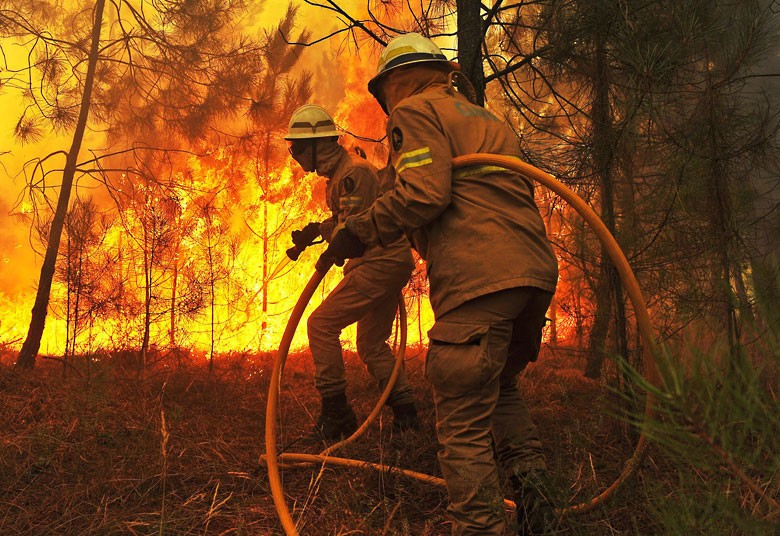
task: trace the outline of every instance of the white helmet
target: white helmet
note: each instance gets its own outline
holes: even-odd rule
[[[295,110],[291,116],[285,140],[307,139],[318,138],[336,137],[340,135],[336,128],[334,120],[326,110],[320,106],[311,104],[306,104]]]
[[[387,45],[380,56],[376,74],[368,83],[368,91],[377,98],[377,85],[381,78],[389,71],[401,66],[417,63],[428,62],[442,62],[449,65],[451,70],[460,71],[460,66],[456,63],[448,60],[435,43],[418,33],[411,32],[393,38]]]

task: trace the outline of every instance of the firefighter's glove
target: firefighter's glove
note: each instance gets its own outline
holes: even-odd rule
[[[331,242],[326,250],[334,258],[342,264],[345,259],[359,257],[364,254],[366,247],[364,243],[354,234],[343,225],[335,229]]]
[[[305,249],[313,244],[320,235],[320,224],[316,222],[311,222],[302,229],[292,231],[291,235],[294,246],[286,250],[286,254],[291,260],[296,261],[300,255]]]
[[[320,235],[320,224],[316,222],[311,222],[302,229],[300,230],[295,230],[291,233],[293,244],[299,247],[303,247],[304,248],[310,246]]]
[[[333,263],[339,266],[343,266],[345,260],[351,258],[359,257],[364,254],[366,246],[361,242],[359,238],[343,226],[339,226],[334,231],[330,244],[320,257],[315,267],[319,271],[323,273],[327,271]]]
[[[320,233],[323,239],[329,242],[333,234],[336,224],[332,219],[327,219],[320,223]]]

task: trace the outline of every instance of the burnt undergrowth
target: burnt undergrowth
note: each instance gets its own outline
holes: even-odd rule
[[[19,373],[6,362],[0,368],[0,534],[252,534],[283,535],[263,463],[266,402],[273,355],[223,355],[211,367],[195,359],[158,360],[141,381],[128,369],[110,365],[110,360],[90,364],[90,374],[83,374],[84,364],[71,362],[69,373],[63,374],[63,364],[44,359],[35,370]],[[615,407],[625,403],[609,385],[618,372],[609,373],[601,383],[583,378],[573,353],[548,350],[520,379],[546,447],[554,492],[560,503],[575,504],[589,500],[616,479],[631,454],[638,434],[624,420],[615,417]],[[287,503],[302,535],[449,535],[446,490],[395,473],[327,466],[281,470]],[[570,518],[571,535],[666,534],[654,501],[678,488],[681,472],[663,453],[652,447],[635,477],[617,496],[595,511]],[[393,434],[389,408],[361,439],[334,455],[390,465],[438,476],[432,397],[423,372],[423,351],[408,351],[406,369],[417,396],[424,427],[419,431]],[[309,433],[319,410],[310,355],[295,352],[288,357],[280,401],[278,450],[318,454],[325,446]],[[348,352],[348,395],[360,419],[371,411],[379,393],[356,356]]]

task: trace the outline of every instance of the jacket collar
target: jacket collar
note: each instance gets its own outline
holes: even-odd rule
[[[435,70],[422,66],[411,66],[393,76],[392,83],[386,83],[383,89],[388,112],[392,113],[393,109],[404,99],[427,90],[440,87],[447,88],[447,75],[441,71]]]

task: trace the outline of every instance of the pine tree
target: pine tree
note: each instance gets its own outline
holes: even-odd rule
[[[217,2],[178,0],[156,5],[157,11],[139,11],[132,1],[112,2],[107,8],[105,0],[96,0],[91,8],[52,6],[45,2],[3,4],[0,14],[0,35],[24,43],[29,49],[29,63],[13,74],[6,84],[21,87],[27,104],[16,126],[16,138],[22,142],[33,141],[43,136],[46,123],[56,130],[73,133],[70,148],[38,159],[29,178],[29,195],[35,206],[50,202],[49,174],[60,171],[62,176],[28,334],[17,360],[17,367],[30,368],[34,366],[44,328],[61,235],[74,183],[79,176],[94,176],[101,180],[102,163],[109,155],[136,150],[132,143],[119,150],[106,151],[85,163],[80,163],[80,152],[87,129],[106,129],[110,141],[125,140],[124,134],[163,125],[178,136],[192,139],[203,135],[213,117],[230,113],[241,95],[242,75],[251,63],[253,47],[244,40],[231,36],[230,20],[242,5],[240,1]],[[64,154],[65,162],[61,169],[50,169],[51,163]]]

